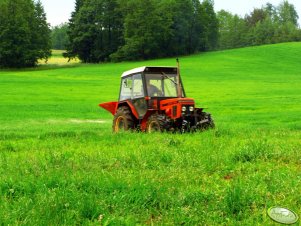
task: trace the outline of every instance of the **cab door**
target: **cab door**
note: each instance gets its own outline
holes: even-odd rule
[[[132,103],[134,106],[139,116],[139,118],[143,118],[147,111],[147,102],[146,102],[144,94],[145,94],[144,89],[142,77],[142,74],[134,74],[132,77]]]

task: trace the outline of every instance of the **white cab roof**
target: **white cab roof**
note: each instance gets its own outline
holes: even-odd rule
[[[147,68],[163,68],[161,69],[165,68],[172,69],[178,69],[175,67],[168,67],[164,66],[156,67],[148,66],[150,67],[142,66],[144,67],[135,68],[131,70],[124,72],[121,77],[125,77],[132,74],[141,73],[145,71],[146,71]]]
[[[121,77],[124,77],[129,75],[132,74],[144,72],[146,68],[145,66],[137,68],[124,72]]]

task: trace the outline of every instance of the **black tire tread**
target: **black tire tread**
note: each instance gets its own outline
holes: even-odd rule
[[[116,114],[114,116],[112,128],[113,132],[118,132],[116,131],[115,131],[115,127],[116,121],[119,116],[123,116],[126,119],[127,123],[127,128],[125,128],[125,130],[129,130],[134,129],[134,119],[131,110],[126,106],[122,106],[118,108]]]
[[[165,132],[170,131],[172,127],[170,118],[163,114],[154,114],[150,116],[147,121],[147,132],[149,132],[150,134],[149,128],[149,124],[154,121],[155,121],[159,124],[160,130],[160,132]]]

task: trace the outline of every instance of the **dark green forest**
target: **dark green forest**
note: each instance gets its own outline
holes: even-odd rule
[[[256,8],[250,13],[242,17],[223,10],[214,12],[214,0],[76,0],[74,10],[68,23],[51,28],[46,19],[46,15],[40,1],[28,0],[0,0],[0,67],[31,67],[37,65],[40,59],[47,60],[51,53],[51,49],[59,49],[66,50],[64,56],[69,59],[78,58],[84,63],[95,63],[111,61],[127,61],[187,55],[199,52],[284,42],[301,41],[301,31],[298,24],[298,15],[294,6],[287,1],[282,1],[279,5],[275,6],[269,3],[260,8]]]
[[[69,42],[65,56],[70,58],[77,57],[84,62],[93,63],[107,61],[142,60],[153,58],[166,57],[191,54],[198,52],[258,45],[301,40],[301,32],[298,26],[298,15],[294,6],[287,1],[283,1],[277,7],[269,3],[260,8],[256,8],[248,15],[241,17],[222,10],[216,13],[214,9],[214,1],[210,0],[136,0],[77,0],[75,8],[69,23],[68,32]]]
[[[51,54],[51,41],[50,37],[51,31],[49,26],[46,21],[46,15],[40,1],[24,0],[0,0],[0,67],[31,67],[37,65],[39,59],[43,59],[47,61],[48,58]]]
[[[67,56],[71,58],[77,56],[84,62],[91,62],[132,60],[136,60],[190,54],[201,51],[206,51],[216,49],[218,42],[218,21],[213,6],[213,2],[209,0],[202,1],[196,0],[131,0],[124,1],[118,0],[77,0],[75,9],[70,20],[68,33],[70,42],[67,48]]]

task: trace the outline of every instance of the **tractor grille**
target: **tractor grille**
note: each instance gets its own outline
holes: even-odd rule
[[[176,117],[177,115],[177,106],[173,106],[172,111],[173,117]]]

